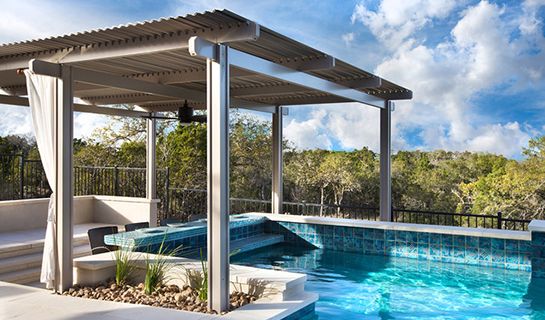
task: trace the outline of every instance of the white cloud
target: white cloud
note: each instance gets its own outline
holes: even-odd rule
[[[518,155],[521,151],[520,146],[526,145],[531,136],[529,132],[521,128],[519,122],[510,122],[504,125],[498,124],[488,125],[482,128],[478,134],[470,139],[467,140],[467,145],[466,150],[473,151],[480,151],[485,150],[492,153],[501,154],[512,157]]]
[[[343,41],[349,47],[354,40],[355,36],[356,35],[352,32],[344,34],[341,37]]]
[[[32,130],[31,121],[29,109],[23,107],[7,105],[0,105],[0,119],[3,119],[0,122],[0,136],[7,135],[32,135]]]
[[[500,123],[477,110],[470,100],[481,92],[491,92],[501,85],[512,91],[528,87],[528,84],[543,85],[545,53],[545,41],[542,33],[532,27],[540,26],[542,22],[535,13],[539,6],[536,1],[525,5],[523,12],[513,17],[506,17],[504,8],[484,1],[463,11],[458,22],[452,30],[450,38],[434,46],[428,46],[415,40],[414,33],[432,19],[443,17],[452,10],[453,4],[447,5],[444,9],[424,7],[424,12],[417,12],[417,2],[421,5],[427,1],[402,1],[396,10],[392,5],[392,1],[383,0],[376,12],[370,11],[361,4],[354,9],[353,21],[358,21],[369,27],[375,36],[393,51],[391,56],[386,58],[376,69],[377,74],[413,89],[414,99],[409,102],[400,102],[393,117],[396,131],[420,129],[423,148],[432,149],[487,151],[516,157],[534,132],[532,128],[517,122]],[[513,37],[513,31],[519,28],[525,29],[519,37]]]
[[[370,10],[362,3],[356,5],[352,17],[352,23],[360,22],[370,29],[373,34],[388,48],[394,49],[400,45],[416,31],[421,29],[435,18],[445,18],[455,8],[456,0],[445,0],[441,1],[431,0],[384,0],[380,2],[377,12]]]
[[[311,149],[316,148],[327,149],[331,149],[333,145],[328,135],[326,134],[324,124],[326,120],[326,111],[322,109],[311,109],[308,119],[302,120],[298,120],[293,118],[285,125],[283,130],[285,138],[294,144],[299,149]]]
[[[32,124],[30,109],[26,107],[4,105],[0,105],[0,118],[5,120],[0,121],[0,136],[9,135],[18,135],[34,137],[34,133],[31,122]],[[107,120],[107,116],[85,113],[74,113],[74,137],[79,138],[89,137],[93,130],[98,127],[104,126]]]
[[[74,137],[79,138],[83,138],[90,137],[92,132],[97,128],[105,126],[108,121],[108,117],[107,116],[89,113],[74,113]]]
[[[379,111],[378,109],[360,105],[354,103],[343,105],[342,108],[336,107],[327,109],[329,115],[327,123],[325,124],[331,136],[335,138],[343,149],[359,149],[366,146],[376,151],[379,145]]]

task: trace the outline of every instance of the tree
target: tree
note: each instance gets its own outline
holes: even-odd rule
[[[313,202],[325,203],[326,197],[325,190],[327,183],[318,172],[318,169],[328,151],[322,150],[309,150],[297,151],[293,150],[285,153],[285,173],[284,171],[285,180],[284,184],[289,188],[285,188],[285,194],[289,195],[290,199],[297,202],[304,202],[308,201]],[[319,192],[315,191],[319,188]]]
[[[356,163],[351,155],[345,152],[330,152],[325,157],[318,170],[318,175],[322,177],[325,185],[331,188],[333,196],[334,203],[337,207],[337,214],[340,214],[340,205],[341,205],[346,192],[355,190],[358,185],[358,178],[361,174],[357,169]]]
[[[207,147],[206,149],[207,137],[206,124],[196,123],[192,123],[188,125],[178,125],[175,130],[170,132],[165,136],[159,137],[158,142],[162,147],[158,149],[159,157],[159,165],[162,167],[169,167],[171,174],[171,186],[179,188],[185,188],[206,189],[207,161]]]

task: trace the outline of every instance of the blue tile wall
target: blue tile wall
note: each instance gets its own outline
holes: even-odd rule
[[[532,267],[532,276],[538,278],[545,278],[545,233],[541,232],[532,232],[532,253],[531,257]]]
[[[203,229],[205,233],[195,234],[180,238],[170,239],[167,237],[163,245],[164,252],[181,247],[181,255],[187,252],[191,253],[196,252],[200,249],[205,249],[207,241],[206,229]],[[237,227],[230,227],[230,241],[244,239],[262,234],[264,233],[265,227],[264,220],[263,222]],[[136,247],[134,251],[145,252],[158,252],[161,244],[159,243],[154,243],[154,244]]]
[[[266,232],[283,234],[287,242],[299,245],[345,251],[360,252],[367,254],[414,258],[436,261],[460,263],[530,271],[532,263],[532,245],[529,241],[467,236],[405,231],[387,230],[367,228],[306,224],[300,223],[267,221],[265,227]],[[538,241],[543,244],[539,251],[542,255],[534,262],[543,267],[541,272],[545,272],[545,236]]]

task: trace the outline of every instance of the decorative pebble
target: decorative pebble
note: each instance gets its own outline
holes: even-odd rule
[[[205,313],[216,314],[216,312],[208,310],[206,302],[199,299],[198,291],[185,284],[182,288],[175,285],[166,285],[159,288],[151,295],[144,294],[144,284],[140,283],[135,286],[128,285],[119,286],[113,281],[109,282],[101,283],[94,287],[83,287],[76,285],[61,294],[70,296],[127,303],[147,305],[182,310]],[[257,297],[241,292],[233,292],[230,296],[230,311],[257,300]]]

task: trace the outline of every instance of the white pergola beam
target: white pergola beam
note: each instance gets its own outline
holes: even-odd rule
[[[88,98],[83,100],[93,105],[100,104],[137,104],[143,108],[158,112],[165,111],[177,111],[180,105],[183,103],[181,99],[170,99],[166,100],[163,98],[155,96],[148,96],[144,98],[140,96],[121,95],[119,96],[115,96],[97,97],[92,99]],[[231,107],[258,111],[263,112],[272,113],[276,112],[272,104],[268,104],[241,99],[231,98]],[[196,101],[199,105],[205,103],[203,99],[200,101]],[[200,110],[200,107],[195,108]]]
[[[337,82],[338,83],[347,87],[353,88],[353,89],[374,88],[379,88],[382,84],[382,79],[378,77],[371,77],[369,78],[353,80],[349,80]]]
[[[94,105],[78,104],[73,104],[73,109],[75,112],[99,114],[112,116],[135,117],[145,117],[150,116],[148,112],[106,107]],[[0,95],[0,103],[10,105],[28,107],[29,105],[28,99],[25,97],[14,96],[4,95]]]
[[[164,34],[161,36],[153,38],[147,37],[142,37],[120,41],[112,41],[111,43],[97,44],[82,48],[76,49],[72,48],[53,52],[39,53],[11,58],[0,58],[0,71],[13,70],[26,68],[30,59],[35,58],[46,61],[69,64],[105,59],[120,58],[158,53],[176,50],[187,49],[190,37],[195,36],[199,36],[210,41],[217,43],[227,43],[239,41],[253,41],[258,39],[260,35],[260,29],[259,25],[251,21],[235,26],[219,26],[215,29],[204,30],[200,29],[192,30],[171,34]]]
[[[365,93],[306,73],[291,69],[281,65],[252,55],[235,49],[229,48],[229,60],[231,66],[272,77],[277,79],[314,90],[320,91],[349,101],[358,102],[380,108],[384,108],[384,99],[379,98]],[[216,47],[217,45],[199,37],[192,37],[189,42],[189,51],[191,55],[214,60],[216,57]]]
[[[157,99],[157,96],[171,98],[175,100],[183,100],[204,101],[207,93],[196,90],[188,89],[176,86],[154,83],[136,79],[111,74],[72,67],[73,81],[132,91],[145,94],[153,95],[148,102],[152,102]],[[38,60],[31,60],[30,67],[35,73],[49,76],[58,77],[62,65]],[[249,107],[266,107],[269,105],[238,99],[231,99],[234,106],[242,108]],[[131,101],[131,96],[124,100],[119,100],[119,103],[127,103]],[[132,103],[144,103],[147,101],[142,101],[135,97]],[[108,101],[107,97],[104,102]]]
[[[60,76],[56,80],[57,92],[57,96],[55,108],[55,121],[54,142],[56,174],[56,179],[55,183],[52,187],[54,195],[54,205],[56,217],[56,248],[57,264],[55,281],[57,291],[63,292],[73,286],[73,254],[72,250],[73,228],[73,181],[72,177],[73,161],[73,115],[72,76],[70,67],[63,67]]]
[[[377,93],[378,96],[382,97],[387,100],[408,100],[412,99],[413,95],[412,91],[406,90],[408,91],[388,92]]]
[[[200,67],[198,70],[178,71],[166,72],[161,72],[143,75],[138,75],[132,76],[133,78],[147,81],[160,83],[165,84],[180,84],[194,82],[205,82],[207,74],[205,69],[201,70]],[[236,69],[235,70],[231,69],[230,72],[230,78],[237,78],[251,76],[255,76],[255,73],[249,72],[244,70]]]
[[[288,68],[303,72],[324,70],[331,69],[335,67],[335,58],[331,56],[324,56],[322,57],[317,57],[313,59],[302,59],[294,60],[286,62],[279,62],[279,64]]]
[[[235,97],[257,97],[267,95],[271,95],[286,94],[298,92],[304,92],[310,90],[307,88],[303,88],[289,84],[284,85],[266,86],[255,87],[237,88],[233,88],[231,91],[231,95]]]
[[[182,99],[195,100],[202,100],[205,98],[205,94],[199,91],[187,89],[175,86],[154,83],[110,74],[82,69],[78,68],[74,68],[74,79],[75,81],[99,85],[107,87],[122,89],[158,96]]]
[[[86,83],[127,90],[159,96],[182,99],[201,100],[205,99],[205,94],[199,91],[186,89],[174,86],[164,85],[125,77],[102,72],[94,71],[73,67],[73,81]],[[57,77],[60,75],[61,66],[62,65],[34,59],[29,62],[30,69],[35,73],[48,76]]]
[[[283,122],[283,116],[282,107],[278,106],[276,111],[272,116],[272,186],[271,209],[272,214],[279,214],[283,213],[283,144],[282,146],[283,138],[282,132]]]
[[[229,74],[228,49],[224,44],[217,47],[218,52],[215,60],[207,59],[207,107],[208,111],[207,118],[207,189],[208,193],[207,198],[208,217],[207,222],[208,306],[210,309],[218,312],[227,311],[229,307],[229,243],[230,239],[229,234],[229,102]]]
[[[206,81],[206,69],[192,69],[185,71],[160,72],[148,74],[128,76],[128,77],[145,81],[166,84],[178,84],[194,82],[202,82]],[[328,56],[317,58],[311,60],[301,60],[281,63],[281,65],[300,71],[315,71],[333,68],[335,65],[335,58]],[[239,69],[230,70],[230,78],[236,78],[255,76],[255,73]]]
[[[393,103],[389,101],[385,101],[385,108],[380,110],[380,221],[392,221],[392,210],[391,165],[391,114]]]

